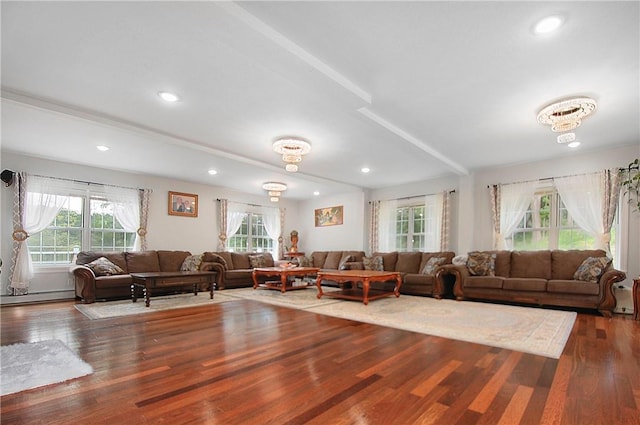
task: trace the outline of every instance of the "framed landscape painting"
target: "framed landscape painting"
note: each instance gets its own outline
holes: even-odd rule
[[[198,217],[198,194],[193,194],[169,191],[168,200],[168,214],[172,215],[190,217]]]
[[[321,227],[337,225],[343,225],[343,206],[336,206],[334,207],[329,207],[325,208],[315,209],[315,227]]]

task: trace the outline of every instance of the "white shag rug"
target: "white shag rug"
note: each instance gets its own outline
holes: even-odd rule
[[[199,306],[210,304],[223,302],[232,300],[237,298],[228,297],[219,292],[215,292],[213,300],[208,292],[200,292],[197,296],[192,293],[186,294],[179,294],[167,296],[151,297],[150,307],[146,307],[144,298],[139,298],[135,303],[130,300],[124,300],[104,302],[97,302],[89,304],[75,304],[75,308],[87,317],[91,319],[100,319],[148,313],[167,310]]]
[[[1,375],[0,392],[2,396],[34,388],[61,382],[80,377],[93,373],[92,367],[81,359],[60,340],[49,340],[40,342],[26,343],[19,343],[0,347]]]

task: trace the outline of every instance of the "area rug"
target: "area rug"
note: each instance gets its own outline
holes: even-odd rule
[[[49,340],[33,343],[21,343],[0,347],[1,369],[0,395],[5,395],[43,386],[66,381],[93,373],[92,367],[83,361],[60,340]]]
[[[572,312],[466,301],[441,300],[425,297],[402,295],[398,298],[390,297],[371,301],[366,307],[362,302],[338,300],[333,298],[317,299],[317,290],[313,288],[282,293],[278,291],[244,288],[225,290],[225,295],[288,307],[300,309],[310,312],[437,336],[540,355],[552,358],[559,358],[573,327],[577,314]],[[322,288],[326,293],[337,288]]]
[[[150,307],[146,307],[144,299],[139,298],[135,303],[130,300],[126,300],[103,302],[97,302],[89,304],[75,304],[75,308],[87,317],[91,319],[100,319],[139,314],[143,314],[166,310],[192,307],[224,302],[236,299],[235,297],[229,297],[217,291],[211,300],[209,292],[201,292],[196,297],[193,293],[187,294],[180,294],[167,296],[151,297]]]

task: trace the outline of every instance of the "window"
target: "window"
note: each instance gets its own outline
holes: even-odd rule
[[[595,245],[595,238],[580,228],[574,221],[564,204],[559,194],[554,189],[550,188],[535,194],[527,211],[513,234],[507,241],[514,250],[535,250],[558,249],[566,250],[573,249],[593,249]],[[611,243],[612,255],[615,245],[615,234],[616,224],[613,225],[611,237]]]
[[[254,213],[246,213],[238,230],[227,242],[227,248],[229,251],[242,252],[270,252],[274,255],[275,245],[274,240],[270,238],[264,225],[264,219],[262,214]]]
[[[396,211],[395,222],[395,250],[400,251],[440,251],[440,219],[438,216],[440,212],[438,205],[438,198],[434,196],[429,196],[424,204],[398,207]]]
[[[113,214],[113,204],[103,196],[92,195],[89,190],[82,195],[69,195],[65,203],[50,226],[38,233],[30,236],[27,240],[33,263],[39,265],[71,264],[76,253],[83,250],[108,251],[131,251],[134,247],[136,232],[126,232]],[[85,219],[90,216],[90,220]]]

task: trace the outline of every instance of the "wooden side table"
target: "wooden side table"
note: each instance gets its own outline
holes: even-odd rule
[[[633,314],[634,320],[640,321],[640,278],[636,279],[634,279],[632,294],[634,310],[634,316]]]

